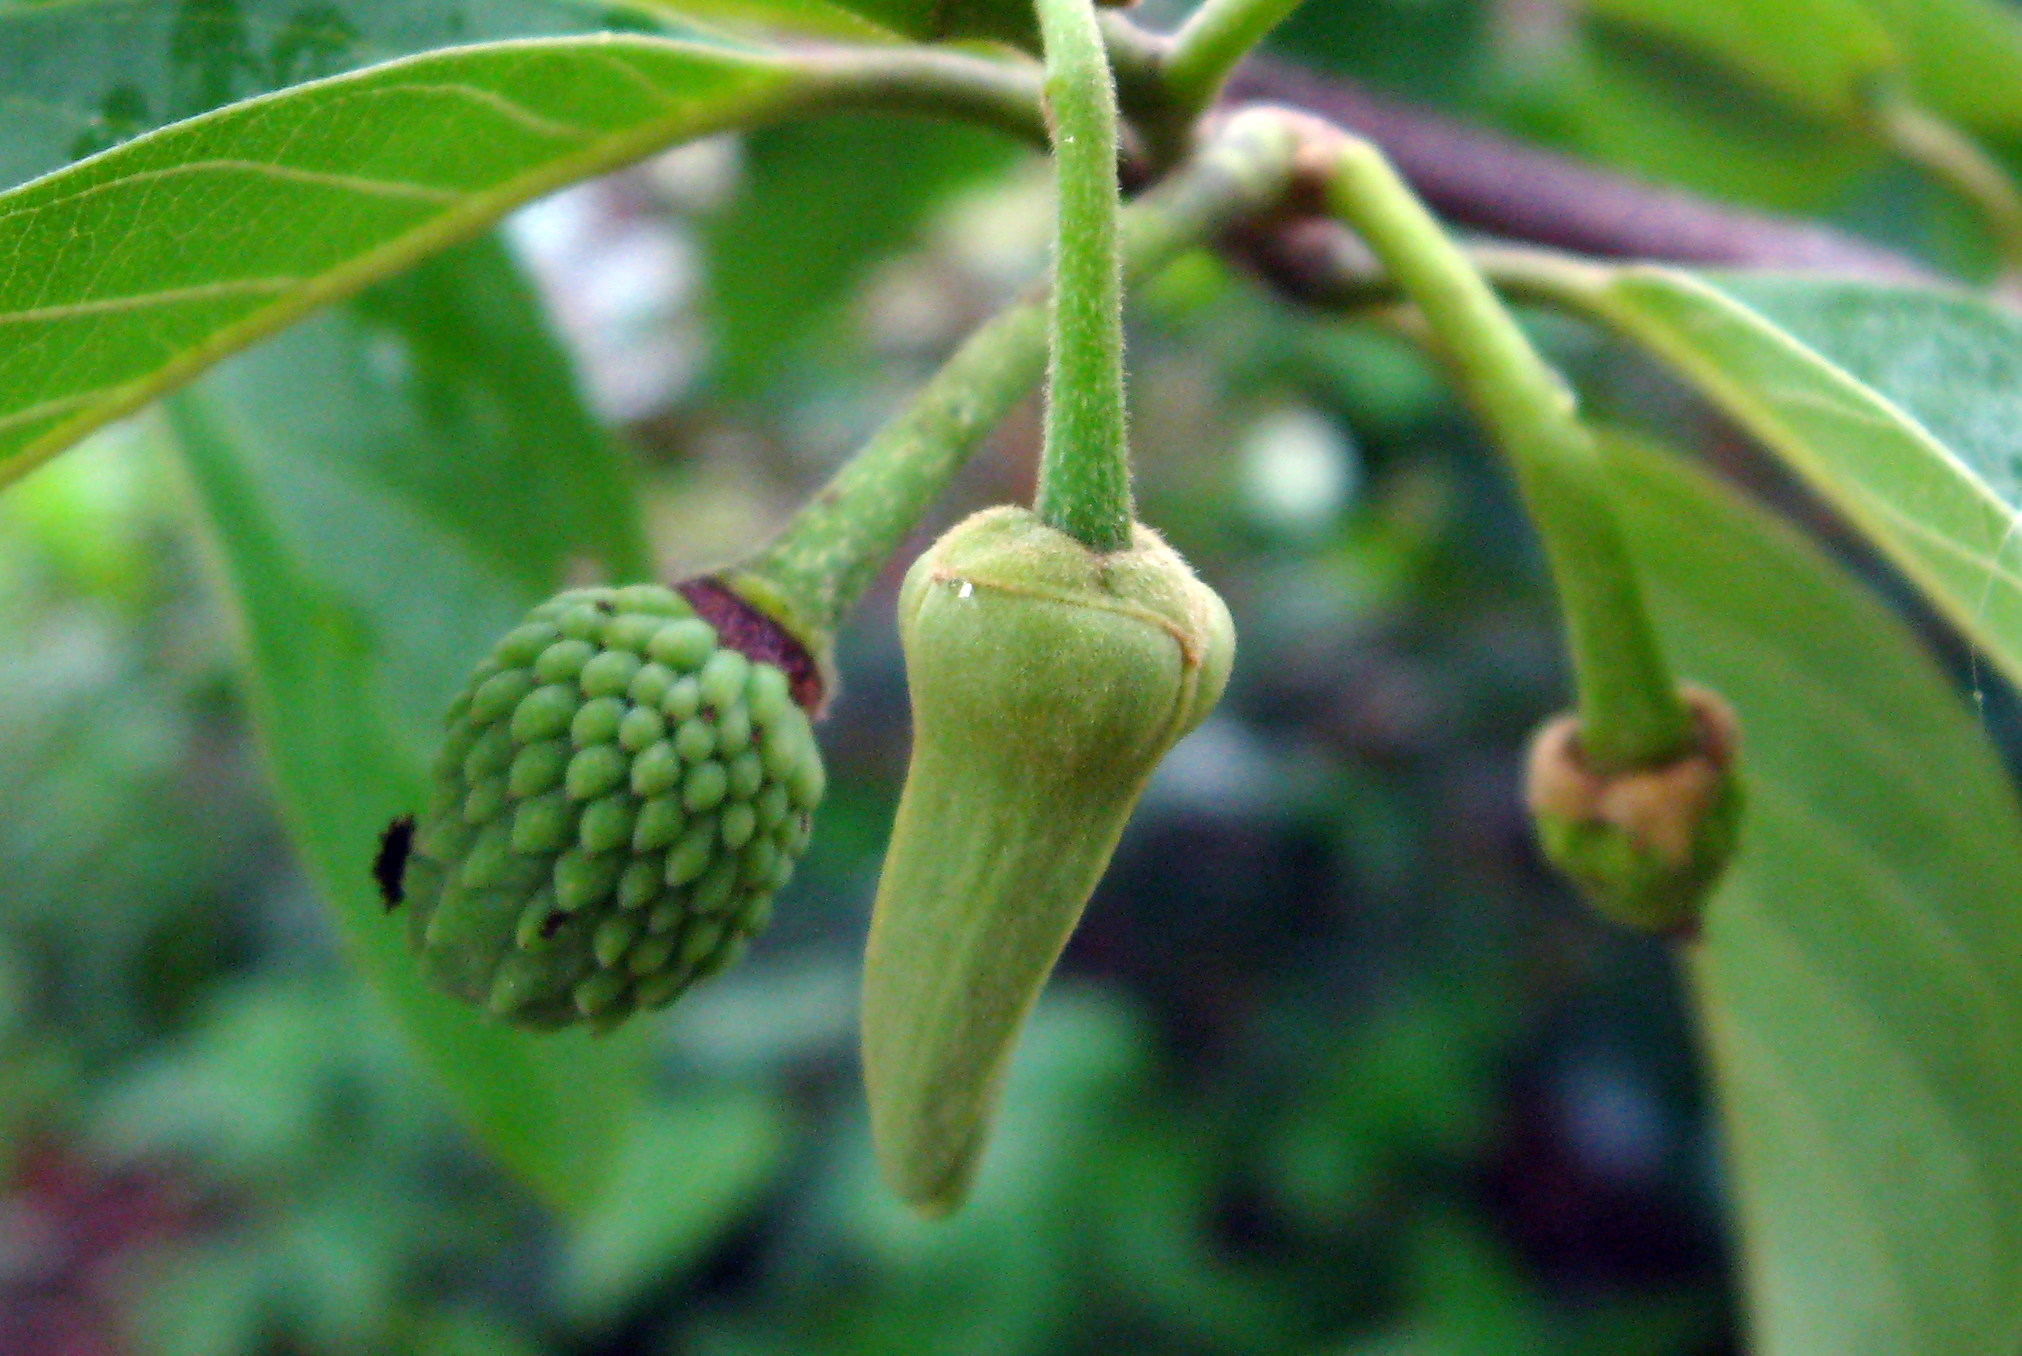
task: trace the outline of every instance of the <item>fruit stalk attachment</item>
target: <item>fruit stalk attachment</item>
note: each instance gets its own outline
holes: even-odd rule
[[[1695,736],[1689,750],[1664,763],[1611,771],[1598,770],[1582,752],[1577,717],[1564,714],[1544,724],[1534,737],[1525,764],[1525,797],[1545,857],[1579,889],[1595,910],[1618,924],[1684,941],[1696,936],[1705,899],[1732,855],[1739,831],[1743,797],[1734,773],[1737,731],[1732,711],[1712,693],[1688,685],[1681,694],[1693,721]]]

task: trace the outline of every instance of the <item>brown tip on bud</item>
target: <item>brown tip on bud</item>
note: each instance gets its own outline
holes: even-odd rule
[[[806,648],[783,624],[747,600],[718,578],[703,575],[678,583],[674,587],[700,617],[714,627],[721,643],[744,654],[749,659],[773,663],[788,677],[792,699],[812,718],[820,713],[827,695],[821,667]]]
[[[1547,858],[1580,887],[1597,909],[1616,922],[1684,940],[1696,935],[1703,903],[1731,855],[1738,832],[1740,796],[1733,770],[1739,728],[1731,709],[1713,693],[1687,685],[1679,694],[1694,725],[1694,745],[1667,763],[1607,772],[1591,766],[1580,746],[1578,717],[1564,714],[1546,723],[1534,738],[1527,758],[1525,796]]]

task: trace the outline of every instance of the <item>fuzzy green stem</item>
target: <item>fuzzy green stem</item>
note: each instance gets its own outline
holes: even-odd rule
[[[1046,361],[1047,299],[1042,294],[1013,306],[973,334],[922,389],[794,517],[776,539],[729,574],[756,584],[803,643],[820,649],[955,475],[983,435],[1037,383]],[[1211,145],[1123,213],[1124,261],[1133,278],[1152,274],[1187,249],[1280,202],[1290,179],[1295,142],[1278,120],[1258,112],[1234,118]]]
[[[1091,0],[1039,0],[1038,10],[1046,54],[1045,98],[1052,126],[1057,199],[1045,436],[1034,508],[1043,521],[1101,554],[1128,548],[1132,513],[1124,408],[1120,194],[1116,175],[1118,120],[1114,81]]]
[[[1878,91],[1870,108],[1878,131],[1891,148],[1934,180],[1964,198],[1979,213],[2008,280],[2022,279],[2022,193],[2004,168],[1962,129],[1920,105],[1904,91],[1892,86]]]
[[[1605,471],[1565,384],[1548,368],[1481,276],[1373,145],[1348,139],[1334,158],[1326,189],[1330,210],[1359,233],[1422,315],[1458,385],[1509,460],[1528,512],[1542,539],[1566,620],[1576,685],[1582,751],[1601,770],[1662,763],[1689,747],[1692,731],[1648,616],[1605,479]]]
[[[889,47],[836,47],[792,51],[783,58],[785,65],[823,77],[810,87],[809,106],[874,110],[954,118],[994,128],[1037,146],[1048,142],[1038,74],[1029,60],[983,57],[918,45]]]
[[[1230,72],[1274,28],[1297,8],[1301,0],[1205,0],[1175,35],[1165,63],[1164,82],[1167,96],[1183,118],[1191,120],[1211,104]]]

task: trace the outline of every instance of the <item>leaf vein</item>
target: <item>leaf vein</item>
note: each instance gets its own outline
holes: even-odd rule
[[[209,300],[243,294],[266,296],[281,293],[300,285],[301,279],[293,277],[268,277],[227,280],[129,295],[57,304],[0,312],[0,325],[30,323],[128,311]]]
[[[409,83],[395,87],[402,92],[445,94],[466,98],[487,108],[528,131],[547,138],[580,140],[596,134],[591,129],[549,118],[494,90],[462,82],[438,82],[434,83]]]
[[[374,177],[292,167],[260,161],[226,158],[215,158],[124,174],[55,198],[31,202],[0,212],[0,222],[43,213],[53,208],[69,206],[98,195],[143,184],[212,173],[247,173],[283,182],[342,189],[367,195],[445,205],[461,202],[467,195],[461,191]]]

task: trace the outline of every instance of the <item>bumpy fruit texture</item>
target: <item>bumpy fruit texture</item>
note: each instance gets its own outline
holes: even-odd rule
[[[726,647],[679,595],[655,585],[570,590],[537,607],[479,664],[454,704],[405,879],[410,940],[436,984],[508,1021],[535,1028],[617,1023],[634,1011],[663,1008],[694,981],[727,966],[769,918],[772,896],[790,878],[824,787],[823,769],[807,717],[791,698],[786,674]]]
[[[900,594],[899,617],[913,712],[913,755],[874,905],[864,978],[863,1047],[874,1141],[884,1177],[901,1197],[929,1214],[950,1210],[965,1193],[984,1143],[1015,1038],[1104,870],[1146,781],[1169,748],[1204,718],[1222,693],[1233,658],[1235,633],[1225,606],[1152,531],[1136,524],[1129,549],[1098,555],[1019,508],[979,512],[951,530],[913,565]]]

